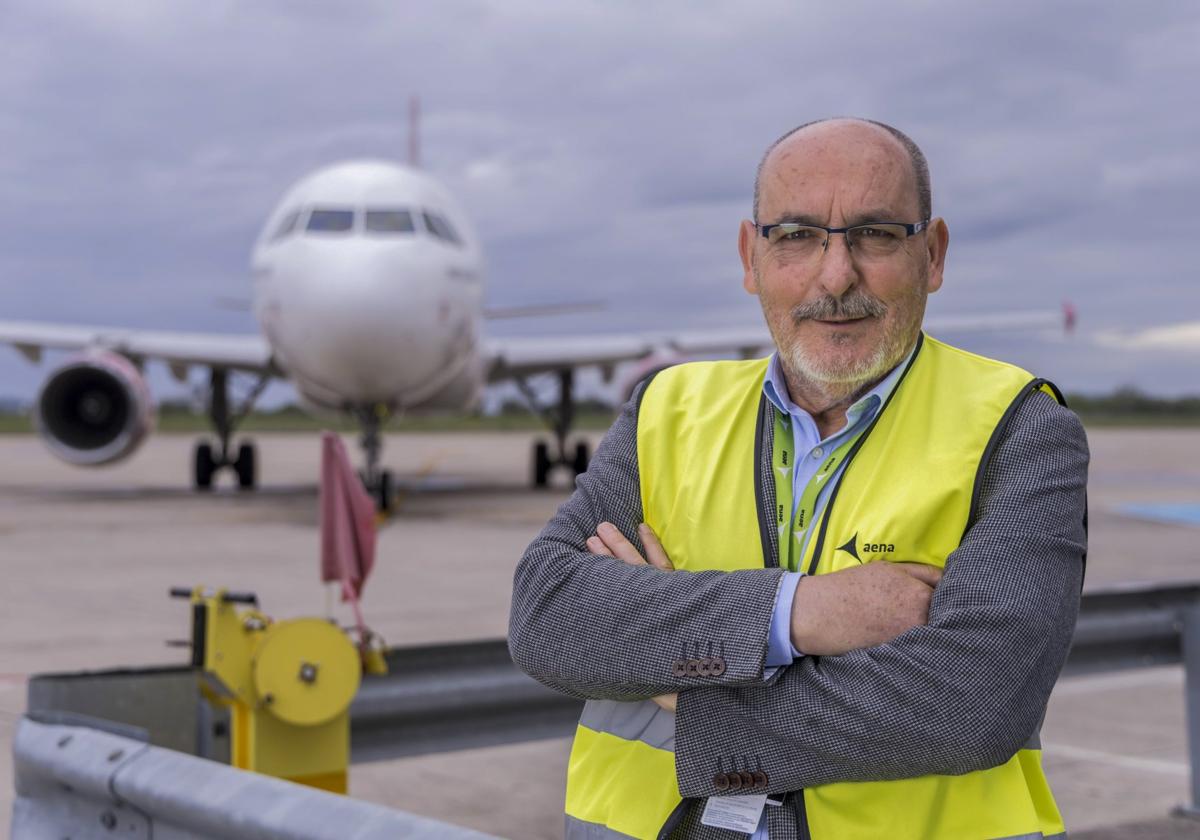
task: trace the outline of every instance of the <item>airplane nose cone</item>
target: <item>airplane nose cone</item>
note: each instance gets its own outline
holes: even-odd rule
[[[388,402],[430,380],[444,363],[442,346],[445,342],[447,305],[443,292],[444,280],[434,273],[445,268],[379,249],[361,249],[353,255],[339,253],[336,262],[309,261],[295,279],[295,299],[287,318],[297,325],[288,353],[298,376],[306,376],[356,402]]]

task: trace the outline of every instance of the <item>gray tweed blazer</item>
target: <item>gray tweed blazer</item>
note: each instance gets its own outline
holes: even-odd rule
[[[676,769],[680,791],[691,805],[674,838],[732,838],[745,836],[700,825],[699,816],[719,771],[742,765],[768,772],[771,794],[786,794],[783,807],[768,808],[770,840],[808,837],[796,791],[829,782],[897,779],[928,774],[960,774],[1004,763],[1036,732],[1067,653],[1077,615],[1086,549],[1087,438],[1076,415],[1039,391],[1032,394],[1014,415],[985,473],[978,517],[948,561],[931,605],[928,626],[912,629],[888,644],[835,657],[805,657],[765,679],[764,662],[771,614],[782,571],[772,567],[729,572],[667,573],[589,554],[584,543],[601,521],[611,521],[640,549],[636,528],[642,520],[636,445],[637,413],[643,385],[605,436],[575,491],[526,550],[515,572],[508,642],[514,660],[525,672],[547,685],[574,697],[631,700],[679,691],[675,730]],[[674,677],[673,666],[684,650],[706,649],[721,647],[728,667],[721,677]],[[764,488],[773,497],[770,445],[763,448]]]

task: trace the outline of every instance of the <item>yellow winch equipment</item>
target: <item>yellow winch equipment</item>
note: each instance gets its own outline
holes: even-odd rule
[[[172,595],[191,598],[192,610],[192,665],[204,671],[203,691],[209,702],[230,708],[231,720],[231,765],[338,793],[346,793],[349,758],[349,707],[362,679],[360,653],[342,630],[328,620],[313,617],[275,621],[259,611],[255,594],[197,589],[172,589]],[[238,610],[234,604],[249,605]]]

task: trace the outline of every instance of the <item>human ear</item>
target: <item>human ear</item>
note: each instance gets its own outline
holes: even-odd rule
[[[744,271],[743,286],[748,293],[757,295],[759,290],[753,266],[755,238],[758,231],[750,220],[743,220],[740,225],[738,237],[738,248]]]
[[[927,247],[929,263],[929,271],[927,283],[927,293],[936,292],[942,285],[945,262],[949,239],[948,227],[943,219],[939,217],[932,220],[927,229]]]

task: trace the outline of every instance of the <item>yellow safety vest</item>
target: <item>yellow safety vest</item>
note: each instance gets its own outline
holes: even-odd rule
[[[800,569],[819,575],[873,560],[916,561],[942,567],[974,517],[979,484],[992,450],[1010,416],[1032,389],[1041,388],[1059,399],[1052,387],[1017,367],[971,354],[925,336],[891,396],[853,448],[807,543]],[[776,531],[774,511],[759,511],[756,490],[764,435],[773,415],[760,409],[767,359],[744,362],[697,362],[670,368],[657,375],[644,392],[638,415],[637,445],[644,519],[659,536],[676,570],[740,569],[764,566],[764,536]],[[1066,831],[1041,767],[1037,737],[1001,766],[957,776],[932,775],[895,781],[832,783],[803,790],[808,827],[813,840],[847,840],[888,837],[892,840],[1053,837]],[[568,838],[657,838],[681,802],[674,765],[674,717],[651,702],[588,701],[581,717],[569,762],[566,804]],[[858,557],[843,548],[852,540]]]

